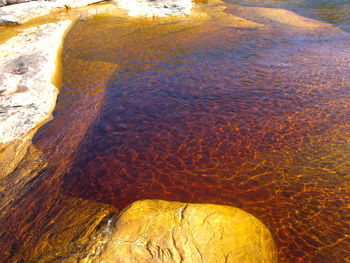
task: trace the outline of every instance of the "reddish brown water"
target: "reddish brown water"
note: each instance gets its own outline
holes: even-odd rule
[[[254,214],[270,227],[279,246],[281,262],[344,262],[349,259],[349,226],[350,108],[349,69],[350,56],[339,49],[336,43],[298,39],[274,44],[271,39],[246,39],[231,46],[228,37],[231,33],[227,29],[220,32],[222,36],[220,48],[199,47],[189,52],[168,53],[171,48],[165,47],[160,51],[157,46],[145,44],[129,62],[121,73],[111,79],[102,111],[97,122],[92,126],[78,152],[71,170],[65,177],[64,191],[74,195],[107,203],[123,208],[135,200],[152,198],[190,202],[207,202],[231,205],[242,208]],[[159,56],[173,56],[167,62],[158,61]]]
[[[118,208],[124,208],[135,200],[152,198],[190,202],[206,202],[236,206],[254,214],[269,227],[277,243],[280,262],[350,262],[350,49],[349,35],[327,27],[321,31],[306,30],[276,23],[260,28],[236,28],[219,24],[211,27],[191,19],[171,21],[143,20],[130,20],[102,17],[78,22],[67,37],[63,66],[72,69],[69,65],[77,59],[114,65],[114,74],[102,67],[101,72],[110,74],[108,82],[89,81],[87,72],[80,81],[78,72],[63,71],[63,86],[54,120],[39,133],[34,144],[46,154],[50,162],[47,174],[62,174],[49,185],[64,196],[70,196],[110,204]],[[52,199],[53,194],[43,193],[46,187],[40,187],[41,203]],[[33,213],[32,220],[43,223],[40,217]],[[18,211],[9,225],[19,221]],[[83,34],[84,30],[95,33],[89,36]],[[65,169],[56,169],[63,161]],[[25,209],[18,206],[17,210],[26,213]],[[98,66],[93,76],[99,76]],[[247,10],[247,19],[252,15]],[[260,17],[257,22],[266,21]]]

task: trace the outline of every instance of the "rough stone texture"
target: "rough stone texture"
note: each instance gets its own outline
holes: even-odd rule
[[[192,6],[192,0],[114,0],[117,2],[118,6],[127,10],[130,16],[137,16],[150,17],[157,16],[161,17],[170,16],[186,15],[190,14]]]
[[[74,8],[86,6],[90,4],[97,3],[104,0],[55,0],[53,1],[35,1],[25,2],[13,5],[4,6],[0,8],[0,25],[13,24],[21,24],[26,22],[37,17],[47,15],[53,12],[57,12],[66,10],[68,8]],[[7,1],[3,0],[1,1]]]
[[[6,4],[9,5],[23,3],[28,2],[33,0],[7,0],[8,1],[5,0],[3,1],[6,1]]]
[[[0,25],[9,24],[21,24],[30,20],[31,19],[41,16],[46,15],[52,12],[61,10],[66,8],[65,7],[56,2],[38,1],[30,1],[32,2],[20,3],[20,4],[4,6],[0,8]]]
[[[54,2],[59,3],[62,7],[65,6],[67,8],[77,8],[86,6],[92,4],[102,2],[105,0],[52,0],[49,2]]]
[[[175,262],[208,262],[213,263],[217,262],[266,263],[278,262],[274,242],[269,231],[257,218],[238,208],[208,204],[189,204],[152,200],[134,202],[127,210],[122,213],[116,224],[116,229],[100,258],[98,262],[110,263],[135,262],[162,262],[166,263]]]
[[[15,37],[9,39],[0,46],[0,159],[0,167],[6,167],[0,171],[0,178],[7,174],[13,169],[23,156],[29,144],[24,142],[30,141],[33,131],[50,117],[56,101],[58,90],[52,83],[56,70],[57,55],[65,32],[73,21],[67,20],[62,22],[45,24],[27,29]]]

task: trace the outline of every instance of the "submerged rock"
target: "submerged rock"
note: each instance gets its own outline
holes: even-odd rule
[[[32,145],[28,150],[26,156],[22,162],[17,166],[17,169],[8,176],[0,180],[0,222],[6,216],[7,212],[11,209],[13,204],[17,202],[27,194],[28,190],[30,191],[31,187],[39,180],[42,175],[42,171],[46,168],[47,164],[43,153],[38,150]]]
[[[8,40],[0,46],[0,146],[0,167],[2,167],[0,174],[0,178],[9,173],[21,159],[25,153],[30,141],[33,131],[46,121],[50,117],[55,104],[58,91],[56,87],[52,83],[56,72],[57,54],[60,48],[64,34],[70,25],[72,21],[68,20],[59,22],[46,24],[26,29],[20,34]],[[8,150],[12,148],[15,150]]]
[[[190,204],[153,200],[137,201],[123,212],[115,225],[115,231],[99,258],[96,262],[110,263],[115,262],[139,262],[168,262],[226,262],[257,263],[261,262],[272,263],[277,261],[275,245],[269,230],[256,218],[243,210],[232,207],[208,204]]]
[[[189,15],[192,7],[192,0],[115,0],[118,4],[118,6],[127,10],[130,16],[136,16],[151,17],[156,16],[160,17],[171,16],[185,15]]]

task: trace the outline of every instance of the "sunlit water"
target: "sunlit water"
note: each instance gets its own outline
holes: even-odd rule
[[[67,196],[109,204],[121,209],[136,200],[150,198],[191,202],[207,202],[240,207],[256,216],[269,227],[277,243],[280,262],[350,262],[350,69],[350,35],[328,26],[321,31],[304,30],[271,22],[271,26],[240,28],[228,26],[227,20],[183,18],[165,20],[149,19],[131,19],[102,16],[79,21],[67,36],[63,59],[63,84],[53,120],[41,130],[34,140],[35,146],[45,154],[49,164],[44,176],[30,195],[15,206],[13,216],[8,217],[4,227],[23,226],[22,234],[7,234],[3,239],[20,245],[24,236],[41,234],[49,229],[54,206],[58,211]],[[309,17],[322,18],[316,2],[280,2],[270,1],[265,4],[309,13]],[[254,19],[253,11],[227,5],[229,11],[261,23],[267,19]],[[201,4],[204,13],[213,7]],[[349,5],[341,1],[341,10]],[[339,8],[335,5],[329,9],[336,12]],[[339,26],[347,30],[348,24],[344,23]],[[15,254],[17,247],[12,245],[11,249]],[[37,207],[28,211],[27,207]]]
[[[294,11],[302,15],[322,21],[330,23],[348,31],[350,31],[350,1],[346,0],[227,0],[227,2],[251,6],[256,6],[276,8],[281,8]]]

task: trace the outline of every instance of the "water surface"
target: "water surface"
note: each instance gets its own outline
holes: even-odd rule
[[[281,8],[294,11],[301,15],[315,19],[333,24],[340,28],[350,31],[350,2],[347,0],[285,0],[228,0],[228,2],[244,5],[253,6],[257,6],[275,8]]]

